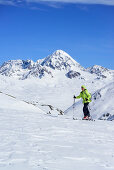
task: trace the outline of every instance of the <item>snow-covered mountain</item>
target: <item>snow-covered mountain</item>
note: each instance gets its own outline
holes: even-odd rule
[[[78,67],[82,68],[80,64],[75,61],[72,57],[65,52],[61,50],[58,50],[56,51],[51,55],[45,58],[41,64],[41,65],[49,67],[53,69],[62,70],[68,70],[68,71],[72,69],[76,69],[76,67]]]
[[[24,80],[24,79],[32,77],[42,78],[43,76],[48,75],[52,77],[52,75],[50,71],[44,67],[42,66],[37,62],[36,63],[31,60],[11,60],[9,61],[4,63],[0,68],[0,74],[3,75],[11,77],[13,77]]]
[[[66,77],[72,79],[74,78],[85,79],[86,81],[87,77],[93,77],[93,79],[98,78],[96,79],[103,78],[111,77],[110,78],[114,77],[114,71],[104,68],[100,66],[94,66],[86,69],[84,68],[69,55],[65,52],[61,50],[57,50],[51,55],[41,60],[36,61],[38,62],[34,62],[31,60],[25,60],[27,61],[21,60],[12,60],[4,63],[0,68],[0,74],[3,75],[11,77],[13,77],[24,80],[25,79],[33,77],[41,78],[46,77],[52,77],[50,78],[56,77],[61,74]]]
[[[114,78],[114,70],[109,70],[111,69],[105,68],[103,67],[98,65],[94,65],[94,66],[87,68],[87,72],[88,71],[92,74],[94,74],[98,75],[98,78],[101,78],[99,77],[103,78],[107,78],[108,76],[108,78],[113,76]]]
[[[23,77],[24,74],[28,72],[32,69],[34,68],[35,64],[32,60],[26,60],[28,61],[20,60],[11,60],[7,62],[2,63],[4,64],[0,67],[0,74],[3,75],[11,77],[11,76],[14,77]]]
[[[0,68],[0,74],[3,75],[11,77],[19,78],[20,79],[24,79],[28,78],[33,77],[41,78],[45,76],[49,76],[53,77],[53,72],[58,71],[64,70],[65,71],[64,74],[65,75],[69,78],[73,78],[78,76],[81,74],[79,73],[78,72],[76,76],[76,72],[84,71],[85,69],[78,63],[69,55],[65,52],[61,50],[57,50],[51,55],[41,60],[36,61],[38,62],[34,62],[31,60],[25,60],[27,61],[21,60],[12,60],[4,63]],[[72,72],[72,77],[71,75]]]
[[[46,79],[51,78],[62,79],[60,78],[65,77],[69,79],[82,79],[86,81],[90,80],[94,82],[94,80],[102,78],[108,78],[113,79],[114,77],[114,71],[112,70],[107,69],[100,66],[96,66],[96,65],[90,68],[85,69],[68,54],[65,52],[61,50],[57,50],[51,55],[43,59],[38,60],[37,62],[33,62],[32,60],[25,60],[27,61],[21,60],[11,60],[7,62],[4,63],[0,68],[0,74],[3,75],[10,77],[13,77],[18,79],[23,80],[34,77],[35,78],[42,79],[42,78]]]

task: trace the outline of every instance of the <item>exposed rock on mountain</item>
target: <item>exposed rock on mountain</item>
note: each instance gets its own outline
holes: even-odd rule
[[[44,67],[40,66],[42,65],[38,65],[34,68],[30,70],[32,71],[28,71],[30,72],[26,75],[26,73],[23,78],[23,79],[33,77],[41,78],[40,79],[46,75],[50,75],[48,76],[53,77],[52,73],[50,72],[52,71],[50,71]]]
[[[112,70],[110,70],[101,66],[97,65],[95,65],[92,67],[87,68],[87,72],[88,70],[91,74],[95,74],[99,76],[97,77],[106,78],[110,76],[114,76],[114,71]]]
[[[72,70],[70,71],[66,74],[67,77],[71,79],[74,78],[79,77],[81,74],[78,72]]]

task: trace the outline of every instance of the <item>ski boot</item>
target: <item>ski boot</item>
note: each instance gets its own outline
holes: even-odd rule
[[[91,120],[91,117],[87,116],[85,116],[81,119],[84,120]]]

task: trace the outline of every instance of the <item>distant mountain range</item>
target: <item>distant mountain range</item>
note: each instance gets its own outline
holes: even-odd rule
[[[41,60],[36,61],[38,62],[34,62],[31,60],[12,60],[5,62],[4,63],[0,68],[0,74],[3,75],[11,77],[14,77],[22,80],[33,77],[39,78],[41,79],[45,77],[49,77],[51,78],[56,77],[59,73],[62,74],[68,78],[72,79],[77,78],[85,79],[86,77],[86,73],[96,76],[97,79],[111,77],[109,78],[114,77],[114,70],[110,70],[106,68],[96,65],[92,67],[86,69],[84,68],[69,55],[65,52],[61,50],[57,50],[51,55]]]

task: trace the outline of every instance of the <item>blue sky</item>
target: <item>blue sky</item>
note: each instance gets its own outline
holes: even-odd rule
[[[54,52],[56,50],[61,49],[65,51],[69,54],[84,67],[88,67],[94,65],[100,65],[114,70],[114,5],[114,0],[95,0],[93,5],[90,0],[58,0],[59,4],[54,0],[47,0],[47,2],[44,0],[38,1],[40,0],[0,0],[0,65],[5,61],[9,60],[24,59],[31,59],[34,61],[38,60],[39,58],[43,58]]]

